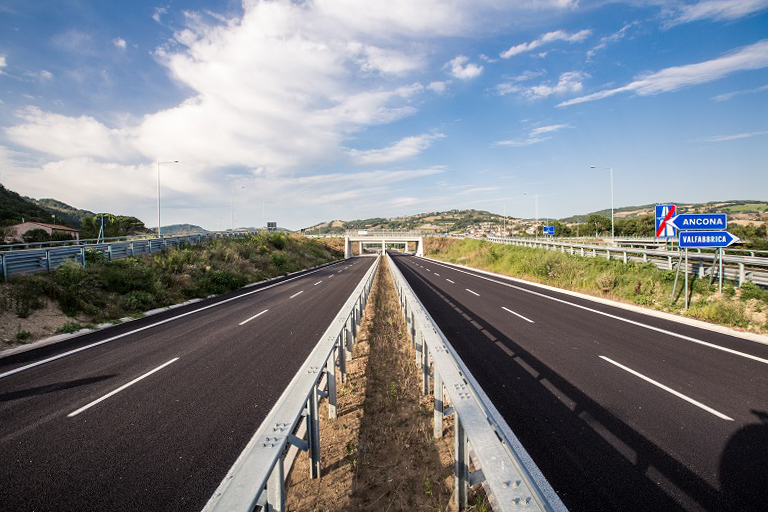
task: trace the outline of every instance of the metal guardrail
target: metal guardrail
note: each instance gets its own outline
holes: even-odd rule
[[[528,510],[547,511],[566,511],[567,509],[525,451],[516,440],[506,424],[469,373],[390,257],[387,255],[390,270],[422,372],[422,393],[428,394],[430,386],[430,377],[434,375],[434,437],[442,437],[444,416],[454,413],[454,445],[455,449],[454,502],[459,510],[467,509],[468,488],[482,482],[486,484],[494,510],[500,512]],[[473,463],[480,469],[470,474],[469,444],[474,449]],[[445,408],[445,393],[452,407]]]
[[[328,398],[330,419],[336,417],[336,369],[338,365],[343,382],[346,375],[347,352],[352,350],[380,260],[377,256],[376,261],[358,285],[264,421],[203,509],[206,512],[252,511],[258,505],[271,512],[285,511],[285,478],[292,464],[291,449],[307,451],[310,459],[310,476],[317,479],[320,475],[319,397]]]
[[[136,256],[161,251],[169,247],[185,243],[198,243],[216,238],[243,237],[245,233],[226,234],[211,233],[204,234],[121,241],[116,242],[84,245],[72,245],[39,249],[34,249],[7,251],[0,252],[0,267],[3,277],[6,282],[10,276],[17,274],[52,270],[67,260],[74,260],[85,267],[88,253],[100,253],[110,260]]]
[[[682,253],[678,250],[674,251],[659,249],[646,249],[600,245],[575,244],[538,239],[490,237],[486,240],[496,243],[546,249],[587,257],[603,257],[610,260],[617,259],[625,262],[649,262],[664,270],[674,270],[681,264],[679,260]],[[763,286],[768,286],[768,258],[755,256],[736,255],[725,252],[723,258],[724,265],[723,274],[724,278],[737,283],[739,287],[747,281]],[[688,272],[703,277],[717,272],[716,253],[692,252],[689,256]]]

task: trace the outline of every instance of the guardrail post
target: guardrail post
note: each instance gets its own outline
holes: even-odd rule
[[[421,363],[423,346],[423,342],[420,331],[416,330],[414,336],[413,343],[415,351],[415,362]]]
[[[337,339],[338,358],[339,362],[339,367],[341,375],[341,381],[342,383],[346,382],[346,351],[344,339],[344,330],[339,335]]]
[[[319,478],[321,470],[319,425],[318,402],[318,394],[317,383],[312,388],[308,401],[307,432],[310,478]]]
[[[673,260],[671,256],[668,256],[668,270],[673,270]]]
[[[606,259],[609,260],[611,259],[610,252],[610,250],[608,249],[606,249]]]
[[[434,399],[433,422],[433,434],[434,438],[442,438],[443,430],[444,404],[444,392],[442,376],[436,367],[435,371],[434,382]]]
[[[738,274],[738,287],[741,287],[745,281],[746,277],[745,271],[745,267],[744,263],[739,263],[738,266],[739,269]]]
[[[328,413],[329,419],[337,419],[337,402],[336,379],[335,365],[337,349],[333,349],[329,358],[326,364],[327,390],[328,390]]]
[[[593,248],[592,253],[592,257],[596,258],[597,257],[596,250],[597,249]]]
[[[51,270],[50,249],[46,249],[45,255],[46,253],[46,267],[47,271],[51,272]]]
[[[86,252],[84,247],[82,247],[81,250],[81,255],[82,267],[85,268],[86,266]]]
[[[643,253],[643,261],[646,262],[648,261],[647,253]]]
[[[276,463],[270,475],[267,485],[267,503],[266,512],[285,512],[285,488],[284,484],[285,480],[284,475],[283,462],[281,457]]]
[[[425,396],[429,394],[430,386],[430,373],[429,354],[429,350],[422,336],[422,377],[423,375],[422,384],[422,392]]]
[[[463,425],[457,413],[454,413],[454,442],[455,454],[454,489],[454,504],[458,510],[466,510],[468,503],[469,463],[467,435]]]

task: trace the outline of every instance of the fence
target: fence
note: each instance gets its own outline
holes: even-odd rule
[[[305,362],[204,508],[204,512],[250,511],[259,506],[270,512],[281,512],[285,510],[285,478],[299,449],[309,453],[311,478],[319,478],[320,470],[319,397],[328,398],[329,418],[336,418],[336,366],[340,370],[342,383],[346,375],[347,352],[351,352],[381,257],[376,257],[376,262],[366,274],[326,331]]]
[[[198,243],[216,238],[246,236],[242,233],[209,233],[193,235],[145,239],[126,240],[107,243],[72,245],[36,249],[5,251],[0,252],[0,267],[2,271],[3,278],[6,282],[11,275],[25,273],[52,270],[67,260],[74,260],[86,267],[88,253],[100,253],[110,260],[136,256],[165,250],[166,248],[184,243]]]
[[[468,488],[482,482],[486,484],[495,511],[537,510],[542,511],[563,511],[567,509],[522,447],[516,441],[513,434],[464,366],[445,337],[414,293],[392,259],[387,255],[390,272],[394,281],[422,374],[422,393],[427,394],[430,389],[430,380],[434,376],[434,401],[433,424],[435,437],[442,437],[444,416],[454,413],[454,502],[459,511],[467,508]],[[480,468],[470,474],[469,446],[473,448],[475,465]],[[446,408],[446,393],[451,406]]]
[[[651,262],[661,269],[675,270],[680,264],[685,271],[685,264],[680,262],[680,257],[683,253],[678,250],[672,251],[660,249],[646,249],[600,245],[587,245],[537,239],[488,237],[489,241],[502,244],[539,248],[588,257],[603,257],[607,259],[617,259],[625,262]],[[735,254],[724,251],[723,262],[723,277],[737,283],[739,287],[746,282],[752,282],[761,286],[768,286],[768,258],[764,257],[740,255],[740,251]],[[703,277],[717,272],[717,257],[715,253],[699,252],[689,252],[688,272]]]

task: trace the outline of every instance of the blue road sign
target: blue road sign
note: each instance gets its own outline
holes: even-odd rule
[[[555,232],[555,227],[553,226],[543,226],[543,234],[545,235],[549,235],[554,236]]]
[[[679,245],[682,248],[726,248],[740,239],[726,231],[696,231],[694,232],[680,232]]]
[[[669,220],[676,215],[676,205],[670,204],[665,205],[655,205],[655,236],[658,238],[675,238],[677,235],[677,231],[674,225],[670,224]]]
[[[723,213],[715,213],[713,214],[682,214],[674,216],[667,221],[667,224],[671,224],[677,229],[681,231],[696,231],[725,230],[727,227],[727,214]]]

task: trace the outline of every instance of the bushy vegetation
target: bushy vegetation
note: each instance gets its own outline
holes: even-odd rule
[[[97,253],[89,255],[85,269],[74,261],[66,262],[52,272],[12,277],[10,284],[0,288],[0,311],[13,311],[19,318],[28,316],[35,310],[44,307],[46,298],[55,301],[65,314],[95,323],[119,318],[151,309],[181,302],[189,299],[224,293],[238,289],[246,284],[339,259],[341,254],[311,239],[274,232],[235,239],[219,239],[200,244],[183,244],[159,253],[112,261]]]
[[[683,278],[682,273],[672,304],[670,302],[676,272],[658,269],[653,263],[624,263],[618,260],[582,257],[548,250],[498,244],[474,239],[426,239],[426,250],[429,256],[439,259],[585,293],[631,302],[642,306],[686,315],[715,323],[764,331],[767,327],[754,322],[748,313],[747,306],[752,299],[756,299],[752,309],[759,311],[768,305],[768,292],[751,283],[745,284],[738,293],[732,285],[725,285],[722,298],[717,296],[717,285],[709,286],[709,278],[699,279],[689,275],[692,300],[689,310],[683,313]]]

